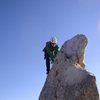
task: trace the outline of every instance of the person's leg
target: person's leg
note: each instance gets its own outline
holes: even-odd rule
[[[46,57],[46,65],[47,75],[49,73],[50,69],[50,58],[48,57]]]

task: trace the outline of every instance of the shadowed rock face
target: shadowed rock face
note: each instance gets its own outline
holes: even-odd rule
[[[47,77],[46,81],[40,95],[39,100],[98,100],[99,98],[98,90],[97,89],[95,76],[85,70],[83,65],[85,65],[83,61],[84,59],[84,51],[87,44],[87,40],[86,36],[82,35],[76,35],[76,36],[69,40],[65,42],[63,46],[61,48],[60,52],[58,53],[51,70],[48,76]]]

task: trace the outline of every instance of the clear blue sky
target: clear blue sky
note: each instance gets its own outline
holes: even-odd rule
[[[91,72],[95,74],[97,82],[98,88],[100,91],[100,0],[0,0],[0,100],[38,100],[39,95],[42,88],[44,84],[46,77],[46,73],[45,62],[43,58],[43,54],[42,50],[45,45],[45,42],[49,40],[52,36],[56,36],[58,40],[58,43],[59,47],[67,40],[71,38],[77,34],[84,33],[88,38],[89,42],[85,52],[85,55],[86,69]]]

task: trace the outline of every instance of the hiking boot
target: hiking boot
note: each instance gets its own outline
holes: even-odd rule
[[[49,74],[49,72],[48,70],[46,74]]]

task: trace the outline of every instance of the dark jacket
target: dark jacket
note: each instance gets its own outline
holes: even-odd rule
[[[53,62],[54,60],[54,59],[56,56],[58,52],[58,48],[59,48],[57,44],[56,45],[54,48],[51,44],[51,42],[47,42],[45,48],[43,50],[45,53],[45,57],[48,56],[50,57]]]

